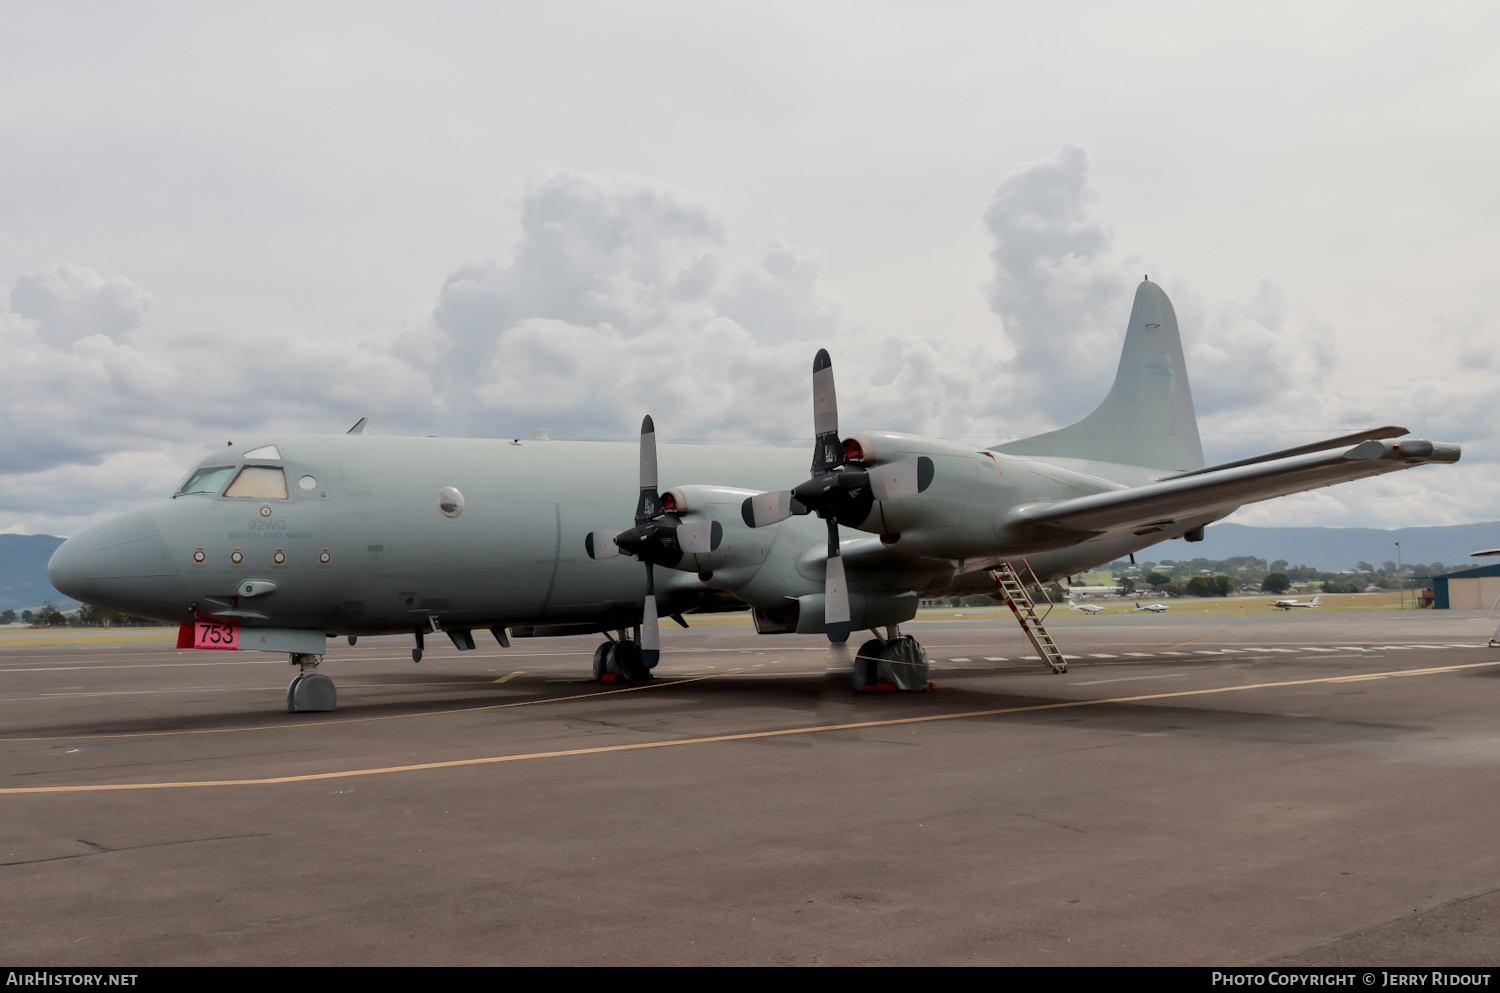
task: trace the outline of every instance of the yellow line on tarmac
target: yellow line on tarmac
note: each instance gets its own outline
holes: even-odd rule
[[[485,757],[352,770],[251,779],[0,788],[0,795],[102,792],[286,784],[458,768],[542,759],[603,754],[893,726],[1112,704],[1144,702],[1254,690],[1347,682],[1353,679],[1375,679],[1448,673],[1500,665],[1500,659],[1487,662],[1369,674],[1361,677],[1324,677],[1088,700],[1067,701],[984,710],[729,734],[703,737]]]

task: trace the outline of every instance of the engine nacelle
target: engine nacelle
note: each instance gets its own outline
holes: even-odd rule
[[[775,529],[758,530],[745,526],[741,514],[741,507],[745,499],[756,495],[755,491],[715,485],[687,485],[670,488],[661,495],[664,507],[681,518],[684,528],[696,522],[717,522],[722,529],[722,539],[715,551],[685,555],[675,568],[681,571],[720,575],[727,579],[729,574],[747,570],[750,575],[764,562],[776,536]],[[717,588],[734,588],[711,582]]]
[[[931,461],[933,468],[932,480],[923,492],[894,499],[875,500],[867,517],[859,523],[841,522],[892,540],[916,531],[942,531],[962,525],[966,510],[980,481],[989,481],[980,474],[988,461],[990,474],[999,479],[993,458],[970,447],[926,437],[889,432],[867,432],[851,435],[843,444],[852,464],[864,466],[873,478],[878,477],[879,466],[914,458],[924,458]]]

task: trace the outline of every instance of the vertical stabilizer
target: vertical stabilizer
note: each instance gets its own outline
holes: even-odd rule
[[[1117,373],[1109,394],[1093,412],[1073,425],[1029,438],[994,446],[994,450],[1017,455],[1067,457],[1183,471],[1205,466],[1175,312],[1168,297],[1158,285],[1144,280],[1137,289]]]

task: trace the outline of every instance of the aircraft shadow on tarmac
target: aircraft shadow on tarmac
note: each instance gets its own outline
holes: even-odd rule
[[[993,673],[948,671],[941,690],[926,695],[851,693],[844,673],[784,673],[775,677],[726,674],[685,684],[669,678],[621,694],[594,682],[528,684],[519,679],[495,687],[493,673],[482,677],[437,673],[415,680],[407,676],[380,674],[359,682],[412,689],[413,681],[463,689],[435,698],[361,703],[353,691],[336,714],[269,714],[260,706],[221,712],[154,716],[64,725],[47,722],[9,729],[0,739],[128,736],[346,725],[385,719],[414,718],[438,719],[491,710],[501,725],[510,721],[556,720],[578,733],[633,731],[641,733],[694,732],[683,720],[735,716],[728,711],[760,711],[756,729],[853,723],[933,715],[1038,707],[1078,701],[1080,697],[1034,692],[1022,694],[967,687],[963,684]],[[1307,715],[1143,701],[1123,701],[955,718],[960,721],[1076,728],[1123,736],[1180,735],[1294,744],[1345,744],[1391,742],[1431,730],[1423,725],[1331,720]]]

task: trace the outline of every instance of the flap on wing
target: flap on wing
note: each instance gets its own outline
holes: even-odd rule
[[[1181,476],[1138,487],[1111,491],[1063,501],[1021,505],[1009,511],[1006,527],[1023,532],[1037,528],[1093,535],[1151,532],[1174,522],[1275,497],[1431,462],[1457,462],[1460,456],[1459,446],[1412,439],[1397,441],[1368,440],[1347,449],[1317,452]]]

